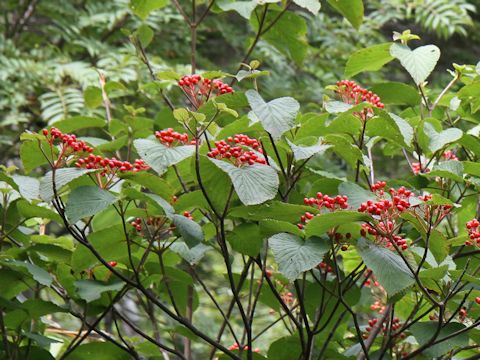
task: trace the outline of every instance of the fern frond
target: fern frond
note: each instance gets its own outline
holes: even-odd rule
[[[44,120],[51,124],[66,118],[74,114],[80,114],[84,106],[84,101],[82,92],[75,88],[60,88],[55,91],[45,93],[39,97],[41,105],[41,115]]]

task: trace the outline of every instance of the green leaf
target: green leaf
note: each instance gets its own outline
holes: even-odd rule
[[[90,342],[79,345],[68,357],[68,360],[84,360],[88,359],[103,360],[127,360],[131,359],[131,355],[110,342]]]
[[[328,149],[333,146],[331,145],[323,144],[321,139],[319,139],[318,144],[311,146],[299,146],[294,144],[290,140],[286,139],[289,145],[293,152],[296,161],[307,159],[317,154],[322,154]]]
[[[263,242],[263,237],[261,233],[258,225],[250,223],[244,223],[236,227],[232,233],[228,234],[227,239],[232,247],[232,249],[242,254],[254,257],[258,255],[261,249]]]
[[[355,211],[338,211],[318,215],[309,221],[305,227],[305,231],[307,236],[322,236],[329,230],[336,227],[347,223],[351,223],[360,221],[365,222],[371,221],[372,219],[369,215]]]
[[[151,191],[157,194],[163,198],[171,198],[174,193],[174,189],[172,187],[168,182],[153,174],[146,172],[143,171],[139,172],[127,172],[119,174],[119,178],[126,179],[134,183],[138,184]]]
[[[36,217],[40,218],[44,218],[48,219],[53,220],[60,224],[63,222],[60,216],[55,212],[45,207],[31,204],[24,200],[20,200],[16,202],[17,208],[21,215],[23,215],[27,219]]]
[[[377,246],[364,238],[360,238],[357,243],[357,250],[368,268],[372,270],[379,282],[385,289],[388,295],[391,296],[414,284],[415,280],[411,272],[400,256],[391,250],[386,248]]]
[[[429,347],[423,352],[430,358],[437,358],[457,348],[467,346],[469,342],[469,336],[468,332],[464,332],[458,335],[457,335],[435,345]],[[434,334],[435,334],[438,327],[438,322],[434,321],[429,321],[427,322],[419,322],[411,326],[411,331],[413,335],[417,340],[420,346],[427,344]],[[465,325],[457,322],[450,322],[441,329],[439,334],[437,340],[447,337],[456,332],[465,329]]]
[[[70,194],[65,208],[65,212],[67,217],[71,223],[75,223],[83,218],[94,215],[105,209],[112,204],[116,202],[117,198],[107,190],[102,189],[97,186],[82,186],[74,189]]]
[[[18,189],[20,193],[24,198],[30,202],[35,199],[40,199],[40,183],[39,179],[31,177],[14,174],[12,177],[13,181],[18,185]]]
[[[345,70],[345,76],[348,78],[352,77],[362,72],[369,71],[378,71],[386,64],[394,59],[390,53],[390,47],[392,43],[383,43],[355,51],[348,59]]]
[[[364,11],[363,0],[328,0],[328,3],[351,23],[354,28],[358,29],[363,21]]]
[[[248,220],[257,221],[265,219],[272,219],[281,221],[296,222],[305,212],[309,211],[315,213],[312,207],[308,206],[284,203],[279,201],[272,201],[272,202],[260,205],[252,206],[242,206],[231,209],[229,215],[233,217],[243,218]]]
[[[368,190],[362,187],[355,183],[349,182],[342,182],[338,187],[338,193],[342,195],[346,195],[348,198],[348,204],[353,208],[358,208],[364,202],[370,200],[374,200],[377,198],[375,194]]]
[[[377,110],[374,112],[378,115],[367,121],[366,130],[368,136],[378,136],[382,138],[387,139],[394,143],[408,148],[413,138],[413,128],[404,120],[397,116],[393,117],[384,111]]]
[[[274,139],[280,138],[283,133],[291,129],[294,125],[294,120],[300,108],[299,103],[294,99],[290,97],[284,97],[275,99],[269,102],[265,102],[261,96],[254,90],[248,90],[245,94],[253,113],[260,121],[264,129],[272,135]]]
[[[430,172],[425,174],[425,175],[429,177],[433,177],[437,176],[454,180],[454,181],[463,182],[463,175],[464,169],[463,164],[459,161],[451,160],[449,161],[443,161],[437,164]]]
[[[415,106],[420,103],[421,98],[417,90],[411,86],[403,83],[397,82],[386,82],[384,83],[375,84],[372,88],[371,86],[371,91],[377,94],[381,99],[384,104],[399,105],[404,105]]]
[[[84,301],[91,302],[100,298],[103,293],[109,291],[117,291],[121,290],[124,286],[124,282],[119,282],[110,284],[106,284],[102,282],[94,280],[79,280],[75,282],[75,286],[78,294]]]
[[[54,173],[55,175],[55,185],[57,193],[61,190],[61,188],[69,183],[75,179],[85,174],[96,171],[95,169],[64,168],[60,169],[56,169]],[[53,172],[49,171],[40,181],[40,195],[43,200],[48,202],[54,197],[54,193]]]
[[[168,0],[130,0],[129,6],[133,13],[138,16],[143,20],[147,18],[152,11],[162,8],[169,4]]]
[[[424,133],[428,136],[429,140],[429,147],[432,152],[435,152],[442,149],[445,146],[449,144],[458,141],[462,137],[463,133],[461,129],[455,128],[450,128],[446,130],[441,131],[440,133],[435,130],[433,126],[429,123],[425,121],[424,128]]]
[[[345,112],[349,110],[354,106],[352,105],[341,101],[337,101],[333,100],[335,101],[328,101],[324,102],[324,107],[327,112],[333,114],[341,113]]]
[[[309,46],[306,40],[307,36],[307,26],[304,18],[291,11],[284,11],[282,16],[280,12],[282,9],[270,7],[271,10],[267,12],[265,22],[267,24],[274,24],[269,30],[262,35],[262,39],[268,42],[284,55],[290,58],[300,67],[302,66]],[[259,24],[257,16],[252,16],[250,21],[255,31],[258,31]]]
[[[306,9],[312,13],[313,15],[317,15],[319,13],[321,6],[321,4],[319,0],[294,0],[294,3],[299,6]]]
[[[103,101],[102,92],[100,88],[96,86],[88,86],[84,91],[84,97],[85,105],[90,108],[94,109],[102,105]]]
[[[81,129],[90,128],[103,128],[106,124],[106,120],[102,118],[82,116],[74,116],[61,121],[55,122],[55,127],[63,132],[68,133],[74,132]]]
[[[390,54],[401,62],[402,66],[407,70],[414,80],[416,85],[423,83],[434,69],[440,57],[440,49],[434,45],[427,45],[416,48],[412,51],[407,45],[397,43],[391,44]]]
[[[260,227],[262,235],[270,236],[278,233],[285,232],[302,237],[305,235],[297,226],[285,221],[281,221],[272,219],[264,219],[259,222]]]
[[[142,24],[137,30],[136,32],[139,40],[141,44],[146,49],[153,39],[154,35],[154,31],[147,25],[146,24]]]
[[[256,205],[272,199],[276,196],[279,184],[279,179],[275,170],[271,167],[267,165],[257,164],[237,167],[225,161],[209,158],[215,165],[223,171],[228,174],[233,184],[235,190],[242,203],[246,205]]]
[[[52,276],[48,272],[42,268],[32,263],[13,260],[9,261],[5,261],[4,264],[8,266],[19,267],[25,268],[32,276],[37,282],[43,285],[48,286],[52,284],[53,280]]]
[[[160,175],[161,175],[166,171],[169,166],[174,165],[187,158],[193,155],[195,151],[195,145],[189,145],[172,147],[168,147],[160,143],[157,140],[141,139],[134,140],[134,145],[140,157]]]
[[[224,11],[235,11],[241,16],[247,20],[250,20],[251,14],[258,4],[257,1],[235,1],[223,0],[217,3],[218,7]]]
[[[302,350],[297,336],[287,336],[276,340],[270,344],[268,351],[268,358],[278,360],[288,360],[297,359],[301,358]]]
[[[186,244],[191,248],[197,245],[204,240],[204,235],[202,229],[200,225],[194,221],[182,215],[174,214],[172,220],[173,224],[174,224],[181,235]]]
[[[181,256],[183,259],[192,265],[198,264],[208,251],[214,249],[210,246],[200,243],[190,248],[184,241],[177,240],[172,244],[170,245],[169,249]]]
[[[310,238],[304,241],[300,237],[286,233],[281,233],[272,236],[268,240],[269,245],[276,261],[279,266],[279,270],[285,277],[291,281],[295,280],[300,274],[317,266],[323,259],[324,254],[327,253],[330,247],[328,240],[319,238]]]
[[[36,168],[40,166],[48,163],[47,159],[43,155],[39,148],[39,144],[35,141],[26,141],[21,144],[20,149],[20,155],[25,173],[29,173]],[[47,148],[47,146],[44,146],[44,152]]]

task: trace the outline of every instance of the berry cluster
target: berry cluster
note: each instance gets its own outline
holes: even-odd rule
[[[238,350],[240,349],[240,345],[237,343],[235,343],[229,347],[228,350]],[[253,352],[258,353],[260,352],[260,349],[258,348],[254,348],[256,349],[252,350]],[[249,349],[248,345],[246,345],[242,347],[243,350],[247,350]]]
[[[171,128],[160,131],[155,131],[155,137],[163,144],[169,147],[173,147],[179,145],[191,144],[195,144],[195,140],[190,141],[187,133],[180,133],[175,131]]]
[[[53,126],[50,130],[46,129],[42,130],[43,135],[46,137],[47,141],[52,148],[56,143],[60,145],[60,150],[57,159],[53,161],[54,167],[58,167],[62,166],[75,157],[79,157],[87,153],[91,153],[93,150],[93,148],[89,146],[83,141],[78,140],[75,135],[71,134],[64,134],[58,129]],[[59,140],[58,142],[55,140]]]
[[[196,75],[186,75],[181,78],[178,82],[178,84],[183,90],[194,107],[198,109],[202,104],[209,100],[210,96],[217,96],[225,94],[234,92],[233,88],[219,80],[213,80],[207,79],[195,74]]]
[[[229,137],[225,140],[215,141],[215,148],[206,154],[209,157],[219,159],[226,159],[239,168],[244,165],[254,165],[255,163],[262,164],[266,164],[266,158],[262,155],[263,151],[258,141],[242,134],[238,134],[231,137]]]
[[[322,261],[322,263],[321,261],[317,267],[318,269],[327,273],[331,273],[333,272],[333,268],[328,264],[326,262]]]
[[[141,232],[142,230],[142,222],[141,218],[137,217],[136,219],[131,222],[131,225],[135,228],[137,232]]]
[[[376,279],[376,278],[371,269],[367,269],[364,273],[364,275],[367,279],[363,282],[364,286],[369,287],[372,283],[373,282],[373,285],[377,288],[381,287],[380,286],[379,282]]]
[[[183,214],[183,216],[191,220],[193,220],[193,218],[190,212],[186,211],[184,211]]]
[[[384,108],[384,104],[381,101],[380,97],[371,91],[363,88],[357,84],[353,81],[347,80],[343,80],[336,83],[337,87],[336,94],[340,97],[342,101],[348,104],[354,105],[358,104],[362,102],[366,102],[371,104],[375,107],[382,109]]]
[[[147,170],[150,168],[142,159],[136,159],[133,164],[127,161],[122,161],[115,158],[105,158],[99,155],[90,154],[88,157],[79,159],[75,164],[76,168],[95,169],[101,170],[95,174],[95,179],[98,185],[102,188],[107,188],[111,185],[115,175],[119,172],[138,172],[143,170]]]
[[[361,235],[365,237],[367,233],[376,237],[377,242],[388,247],[392,246],[392,241],[403,250],[407,250],[407,241],[395,233],[395,223],[401,213],[405,211],[411,207],[410,198],[414,193],[402,187],[397,190],[393,188],[388,189],[391,199],[385,198],[385,190],[386,182],[378,182],[370,187],[380,199],[377,201],[369,200],[361,204],[357,211],[368,213],[378,218],[378,222],[373,225],[366,223],[362,225]]]
[[[442,158],[445,160],[451,160],[458,161],[459,159],[452,150],[447,150],[442,154]]]
[[[304,204],[311,206],[319,210],[326,209],[332,211],[339,209],[346,209],[349,207],[348,200],[347,196],[338,195],[334,197],[331,197],[318,192],[315,197],[308,198],[304,198]],[[299,229],[303,229],[305,224],[310,220],[316,216],[310,212],[306,212],[305,214],[301,216],[300,221],[297,225]]]
[[[361,336],[365,339],[369,338],[369,334],[372,330],[377,324],[378,323],[378,319],[377,318],[373,318],[368,321],[368,325],[365,329],[365,333]],[[395,331],[401,328],[400,318],[394,317],[392,320],[391,329]],[[382,323],[382,332],[384,332],[385,333],[388,329],[386,325]],[[400,335],[404,335],[406,334],[402,334]]]
[[[472,246],[475,242],[479,247],[480,245],[480,229],[479,231],[480,222],[476,219],[472,219],[466,223],[466,227],[468,231],[469,238],[470,240],[465,241],[465,245],[470,246]]]
[[[423,165],[422,166],[419,162],[415,162],[411,164],[411,168],[414,174],[417,175],[420,173],[427,173],[431,170]]]
[[[421,208],[421,204],[417,204],[414,208],[420,210],[419,213],[427,222],[431,222],[431,219],[435,219],[435,223],[438,224],[443,218],[449,214],[452,208],[452,205],[446,204],[443,205],[425,204]],[[431,201],[433,197],[431,194],[419,195],[418,199],[425,202]]]
[[[408,248],[407,241],[400,236],[394,233],[394,223],[390,221],[387,221],[387,224],[380,222],[374,227],[372,225],[365,223],[360,226],[362,226],[361,235],[365,237],[367,233],[375,237],[378,244],[381,244],[388,248],[392,248],[392,244],[391,239],[400,249],[405,250]]]

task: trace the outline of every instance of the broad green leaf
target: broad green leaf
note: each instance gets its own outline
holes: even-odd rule
[[[368,268],[372,270],[379,282],[385,289],[388,295],[391,296],[414,284],[415,280],[411,272],[400,256],[393,251],[384,247],[377,246],[364,238],[360,238],[357,243],[357,250]]]
[[[463,133],[461,129],[455,128],[451,128],[444,130],[439,133],[434,128],[430,123],[426,122],[424,125],[424,133],[428,136],[429,140],[429,147],[432,152],[435,152],[441,149],[448,144],[453,143],[457,141],[462,137]]]
[[[264,219],[259,222],[260,228],[262,235],[266,236],[270,236],[279,233],[284,233],[284,232],[299,236],[300,237],[304,237],[304,234],[297,226],[285,221],[281,221],[272,219]]]
[[[312,13],[313,15],[317,15],[319,13],[321,6],[320,0],[294,0],[294,3],[299,6],[306,9]]]
[[[338,187],[338,193],[341,195],[346,195],[348,198],[348,203],[351,207],[355,209],[359,207],[364,202],[370,200],[374,200],[377,198],[375,194],[369,190],[366,189],[360,186],[355,183],[349,182],[342,182]]]
[[[78,295],[84,300],[88,302],[91,302],[100,298],[103,293],[109,291],[117,291],[121,290],[124,286],[123,282],[108,284],[99,281],[93,280],[79,280],[75,282],[75,286],[77,290]]]
[[[289,145],[292,150],[296,161],[307,159],[314,155],[323,153],[333,145],[323,144],[320,138],[318,144],[311,146],[303,146],[295,145],[294,143],[287,139]]]
[[[310,238],[304,241],[300,237],[286,233],[280,233],[269,237],[268,242],[276,261],[279,266],[279,270],[285,277],[291,281],[295,280],[300,274],[315,267],[322,261],[325,254],[330,249],[330,245],[328,239],[316,238]]]
[[[184,241],[177,240],[171,245],[170,245],[169,249],[181,256],[183,259],[192,265],[198,264],[203,257],[204,257],[207,252],[213,249],[211,246],[200,243],[190,248]]]
[[[38,318],[50,314],[61,312],[67,312],[67,309],[59,306],[51,302],[38,299],[29,299],[24,302],[20,305],[34,318]]]
[[[294,99],[290,97],[284,97],[273,100],[269,102],[265,102],[261,96],[255,90],[248,90],[246,93],[247,98],[252,111],[260,121],[264,129],[272,135],[276,139],[280,138],[283,133],[291,129],[294,125],[294,120],[300,108],[299,103]]]
[[[174,214],[172,220],[173,224],[174,224],[181,235],[185,243],[191,248],[197,245],[203,241],[204,235],[202,229],[200,225],[194,221],[182,215]]]
[[[36,168],[49,163],[42,153],[39,148],[39,143],[36,141],[26,141],[21,144],[20,149],[20,155],[25,173],[29,173]],[[40,144],[43,148],[44,152],[48,149],[44,142]]]
[[[169,203],[165,200],[159,196],[155,194],[143,193],[144,194],[151,199],[162,208],[165,214],[168,218],[172,218],[172,217],[175,212],[175,210],[170,203]]]
[[[84,360],[88,359],[103,360],[128,360],[132,358],[129,353],[121,349],[115,345],[109,342],[90,342],[79,345],[68,357],[68,360]]]
[[[146,49],[153,39],[154,35],[154,31],[147,25],[143,24],[137,29],[136,33],[141,44]]]
[[[1,297],[5,299],[10,299],[16,297],[20,293],[28,289],[29,287],[29,282],[25,281],[25,275],[20,272],[6,268],[5,266],[0,269],[0,279],[2,286],[2,293]]]
[[[279,184],[279,179],[277,173],[271,166],[259,164],[249,165],[237,167],[225,161],[209,158],[215,165],[223,171],[228,174],[233,184],[235,190],[242,203],[246,205],[256,205],[272,199],[276,196]]]
[[[25,176],[15,174],[11,176],[13,180],[18,186],[18,189],[21,195],[27,200],[31,202],[32,200],[40,198],[40,182],[38,178],[36,178]]]
[[[280,338],[271,343],[268,352],[268,359],[284,360],[288,360],[297,359],[301,358],[302,351],[298,336],[292,336],[294,335]]]
[[[383,43],[355,51],[348,59],[345,70],[345,76],[348,78],[352,77],[362,72],[369,71],[378,71],[386,64],[393,60],[390,50],[391,43]]]
[[[165,7],[170,2],[167,0],[130,0],[129,6],[132,11],[143,20],[147,18],[152,11]]]
[[[334,101],[328,101],[324,102],[324,104],[325,110],[329,113],[334,114],[341,113],[345,112],[349,110],[354,106],[352,105],[341,101],[337,101],[333,100]]]
[[[434,45],[425,45],[412,50],[406,45],[397,43],[393,43],[390,49],[390,54],[401,62],[402,66],[407,70],[415,82],[416,85],[423,83],[434,69],[440,57],[440,49]]]
[[[423,352],[430,358],[437,358],[457,348],[467,346],[469,342],[468,332],[464,332],[456,336],[450,338],[438,344],[429,347]],[[435,321],[429,321],[427,322],[419,322],[411,326],[411,331],[413,335],[417,340],[420,346],[429,342],[433,335],[436,331],[439,323]],[[456,332],[464,329],[466,325],[456,322],[451,322],[443,327],[438,335],[437,340],[440,340],[447,337]]]
[[[238,1],[222,0],[217,3],[218,7],[224,11],[235,11],[241,16],[247,20],[251,19],[250,18],[251,14],[258,4],[257,1]]]
[[[232,249],[242,254],[254,257],[256,257],[259,253],[263,244],[263,237],[260,231],[260,227],[258,225],[250,223],[244,223],[236,227],[232,232],[228,234],[227,239],[232,247]]]
[[[139,172],[127,172],[119,174],[119,178],[126,179],[134,183],[138,184],[151,191],[157,194],[163,198],[168,199],[172,197],[174,193],[174,189],[168,182],[153,174],[143,171]]]
[[[342,15],[351,23],[354,28],[358,29],[363,21],[364,11],[363,0],[328,0],[329,5],[330,5]]]
[[[174,165],[194,154],[195,150],[195,145],[188,145],[172,147],[167,147],[156,140],[144,139],[134,139],[134,145],[140,157],[160,175],[161,175],[166,171],[169,166]]]
[[[128,262],[128,248],[122,224],[118,224],[90,233],[87,237],[89,242],[102,257],[107,261]],[[72,269],[76,271],[82,271],[92,267],[100,263],[96,257],[85,246],[77,246],[72,255],[71,262]]]
[[[413,137],[413,128],[404,120],[396,116],[393,117],[385,111],[377,110],[375,111],[377,115],[367,121],[366,132],[369,137],[377,136],[389,140],[395,144],[406,147],[409,147]]]
[[[307,26],[305,18],[291,11],[286,11],[280,14],[281,9],[271,7],[266,15],[265,24],[274,24],[269,30],[262,35],[262,40],[265,40],[283,54],[293,60],[297,66],[302,67],[309,46],[306,40],[307,36]],[[252,16],[249,20],[255,31],[258,31],[259,21],[260,17]],[[275,1],[269,0],[269,2],[277,2]]]
[[[459,161],[451,160],[449,161],[443,161],[435,165],[431,171],[425,175],[429,177],[434,177],[436,176],[451,179],[458,182],[463,182],[463,175],[464,169],[463,164]]]
[[[56,221],[57,223],[61,224],[62,220],[60,216],[55,212],[45,207],[29,203],[25,200],[20,199],[16,203],[17,208],[21,215],[27,219],[36,217],[40,218],[44,218]]]
[[[103,128],[106,124],[106,120],[102,118],[82,116],[74,116],[61,121],[55,122],[55,127],[62,131],[62,132],[69,133],[82,129],[89,128]]]
[[[46,286],[50,286],[52,284],[53,280],[52,276],[45,270],[39,266],[36,265],[29,262],[17,261],[16,259],[11,261],[5,261],[4,264],[10,267],[21,267],[26,269],[38,283]]]
[[[75,223],[83,218],[95,215],[117,201],[117,198],[113,194],[106,190],[102,189],[97,186],[82,186],[73,190],[70,194],[65,208],[65,212],[67,217],[71,223]]]
[[[387,82],[383,83],[376,84],[371,87],[371,91],[377,94],[381,99],[384,104],[417,106],[420,102],[421,98],[417,90],[411,86],[403,83],[397,82]],[[386,51],[389,52],[389,46]]]
[[[253,206],[242,206],[231,209],[229,216],[255,221],[266,219],[272,219],[282,221],[294,222],[298,221],[303,214],[308,211],[314,213],[318,213],[313,207],[301,205],[284,203],[279,201],[273,201],[265,204]]]
[[[49,202],[54,196],[54,183],[53,179],[55,179],[55,187],[58,195],[62,187],[66,185],[75,179],[85,174],[96,171],[95,169],[64,168],[56,169],[54,172],[50,171],[41,179],[40,184],[40,195],[43,200]]]
[[[85,105],[90,108],[94,109],[100,106],[103,102],[102,92],[100,88],[96,86],[88,86],[84,91],[84,97]]]
[[[309,221],[305,227],[305,231],[308,236],[322,236],[329,230],[336,227],[347,223],[351,223],[360,221],[365,222],[371,221],[372,219],[369,215],[355,211],[339,211],[335,212],[331,212],[318,215]]]

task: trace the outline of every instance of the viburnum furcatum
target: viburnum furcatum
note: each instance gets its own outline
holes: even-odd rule
[[[386,198],[384,189],[387,183],[383,182],[378,182],[372,186],[371,190],[376,194],[379,199],[378,201],[370,200],[361,204],[357,211],[368,213],[373,216],[376,220],[374,224],[370,224],[366,223],[362,224],[362,228],[361,235],[365,237],[367,233],[375,237],[376,242],[390,248],[393,242],[404,251],[408,248],[407,241],[395,233],[396,229],[396,222],[402,212],[410,208],[410,203],[409,198],[414,194],[402,186],[397,190],[390,187],[389,191],[391,199]]]
[[[187,144],[194,145],[196,140],[190,140],[187,133],[180,133],[175,131],[171,128],[155,132],[155,136],[160,142],[168,147],[173,147],[181,145],[189,145]]]
[[[380,97],[371,91],[361,87],[353,81],[349,80],[343,80],[336,83],[337,88],[336,88],[335,92],[340,98],[342,102],[352,105],[356,105],[365,102],[370,104],[374,107],[381,109],[383,109],[384,105],[381,101]],[[373,110],[370,108],[364,108],[363,111],[358,112],[354,112],[353,115],[359,118],[360,120],[365,121],[373,115]]]
[[[208,157],[221,160],[223,159],[227,160],[235,166],[240,167],[246,165],[263,164],[267,164],[267,162],[260,144],[257,140],[242,134],[238,134],[230,137],[225,140],[215,141],[215,148],[206,154]]]
[[[149,169],[150,168],[142,159],[136,159],[133,164],[127,161],[122,161],[115,158],[105,158],[99,155],[90,154],[88,157],[79,159],[75,164],[76,168],[95,169],[101,170],[92,175],[99,187],[103,188],[107,188],[112,185],[115,177],[119,172],[130,172],[128,171],[136,172]]]
[[[442,158],[445,160],[450,160],[459,161],[459,159],[452,150],[447,150],[442,154]]]
[[[475,244],[480,247],[480,233],[479,229],[480,223],[477,219],[472,219],[466,223],[466,227],[468,232],[469,240],[465,241],[465,245],[470,246],[474,245]]]
[[[234,92],[233,88],[217,79],[213,80],[205,78],[197,74],[192,75],[186,75],[181,78],[178,83],[193,106],[197,109],[212,97]]]
[[[45,137],[51,148],[52,162],[52,167],[58,168],[63,166],[88,153],[93,152],[93,148],[89,146],[83,141],[77,139],[76,135],[63,133],[58,129],[53,126],[50,130],[46,129],[42,129],[42,133]],[[57,145],[59,146],[59,151],[56,159],[53,159],[53,147]]]
[[[325,195],[320,192],[316,193],[316,197],[304,198],[304,204],[311,206],[319,210],[325,209],[331,212],[340,209],[346,209],[349,207],[348,202],[348,196],[339,195],[332,197]],[[301,216],[300,221],[297,225],[299,229],[303,229],[305,224],[307,224],[309,220],[314,219],[315,215],[309,212],[307,212]]]

